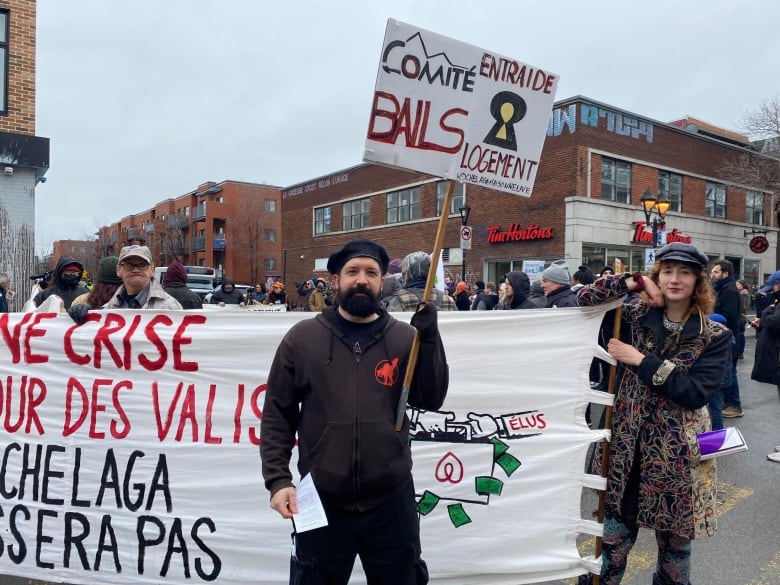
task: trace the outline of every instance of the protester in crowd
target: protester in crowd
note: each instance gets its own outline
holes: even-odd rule
[[[280,281],[275,281],[272,286],[272,289],[268,296],[266,300],[266,304],[279,305],[287,305],[287,297],[286,293],[284,289],[284,283]]]
[[[599,274],[599,277],[604,276],[614,275],[614,271],[611,266],[605,265],[601,270]]]
[[[120,251],[117,267],[117,274],[122,279],[122,283],[108,302],[103,305],[102,309],[117,309],[121,308],[138,309],[173,310],[182,310],[181,304],[169,294],[164,291],[162,287],[154,278],[154,267],[150,250],[147,246],[132,245],[123,247]],[[89,308],[88,304],[81,304],[68,309],[68,313],[75,322],[82,323],[86,320]]]
[[[442,406],[448,387],[448,365],[437,325],[437,311],[432,302],[417,303],[410,326],[398,321],[380,307],[379,294],[389,258],[383,247],[371,240],[354,240],[329,256],[327,266],[337,290],[337,307],[329,307],[313,318],[296,322],[281,341],[269,372],[263,412],[260,451],[265,486],[271,493],[271,507],[287,520],[298,514],[298,503],[290,469],[291,453],[296,443],[299,477],[310,474],[328,518],[327,526],[293,535],[293,549],[290,565],[290,584],[347,584],[358,555],[368,583],[419,584],[428,583],[427,567],[422,559],[409,441],[409,419],[405,415],[400,433],[393,429],[409,353],[417,328],[420,346],[408,403],[424,410],[437,410]],[[364,366],[356,366],[356,355]]]
[[[304,281],[297,285],[298,298],[296,302],[296,310],[309,311],[309,297],[314,291],[316,279],[312,278]]]
[[[475,290],[471,297],[472,307],[471,305],[471,310],[477,310],[477,307],[479,300],[480,295],[485,291],[486,285],[484,281],[479,280],[475,282]]]
[[[743,280],[736,280],[736,287],[740,296],[740,323],[739,328],[742,335],[742,342],[741,351],[736,355],[736,359],[739,360],[744,358],[745,338],[745,328],[749,320],[748,317],[748,312],[750,311],[752,303],[752,297],[750,292],[748,283]]]
[[[498,302],[494,309],[498,308],[498,307],[504,300],[506,296],[506,292],[507,284],[505,277],[499,286],[498,293]]]
[[[773,304],[773,297],[772,290],[775,284],[780,283],[780,271],[776,271],[770,275],[765,285],[757,290],[754,299],[754,303],[755,313],[757,317],[760,317],[764,310],[769,306]]]
[[[389,301],[392,296],[402,289],[401,279],[402,259],[398,258],[394,258],[389,264],[387,273],[384,278],[382,288],[380,299],[383,308],[386,308]]]
[[[210,304],[216,304],[222,307],[229,305],[237,305],[243,308],[246,304],[244,294],[235,288],[235,282],[230,278],[224,277],[220,286],[216,288],[211,297]]]
[[[457,310],[462,311],[469,311],[471,307],[469,288],[468,284],[463,281],[459,281],[455,287],[454,299],[456,304]]]
[[[13,296],[10,290],[10,276],[6,273],[2,273],[0,276],[0,313],[5,313],[9,312],[9,306],[8,302]]]
[[[725,393],[731,384],[731,376],[736,375],[736,370],[732,368],[731,355],[736,344],[733,335],[730,331],[731,339],[730,349],[723,381],[718,390],[709,402],[708,407],[712,424],[712,430],[718,430],[724,428],[724,422],[722,411]],[[707,316],[711,320],[722,325],[727,329],[727,323],[726,318],[718,313],[713,313]]]
[[[402,280],[403,288],[399,291],[389,300],[387,310],[392,312],[415,311],[418,304],[422,301],[428,273],[431,263],[431,256],[423,251],[417,251],[406,256],[402,262]],[[458,310],[452,297],[441,290],[434,287],[431,291],[431,299],[440,311],[451,311]]]
[[[476,310],[492,310],[496,309],[499,303],[499,297],[496,291],[496,285],[492,282],[488,282],[484,284],[484,291],[476,298]],[[474,303],[472,303],[472,310],[474,310]]]
[[[530,280],[527,274],[521,271],[513,271],[508,273],[504,284],[505,288],[505,294],[503,299],[496,308],[500,310],[533,309],[538,308],[536,304],[529,299],[530,289]]]
[[[310,311],[317,312],[321,312],[326,306],[325,298],[327,285],[326,281],[322,278],[316,278],[316,285],[308,298],[308,307]]]
[[[163,289],[180,303],[183,309],[187,310],[202,309],[203,307],[201,298],[187,286],[188,279],[186,270],[184,266],[181,262],[174,260],[168,266],[163,278]]]
[[[735,372],[737,357],[743,352],[744,344],[744,324],[740,332],[740,310],[741,302],[733,274],[733,264],[727,260],[718,260],[712,266],[710,274],[716,295],[714,312],[723,315],[726,319],[728,328],[735,337],[736,345],[732,358],[733,362],[732,367]],[[743,410],[741,404],[738,376],[731,376],[731,384],[725,393],[722,413],[724,418],[734,418],[743,416]]]
[[[587,284],[592,284],[595,280],[595,275],[586,265],[581,265],[572,277],[573,283],[570,289],[575,292]]]
[[[751,374],[751,379],[756,381],[775,385],[780,399],[780,312],[777,311],[777,307],[780,302],[780,272],[775,272],[769,280],[774,283],[769,287],[762,288],[762,293],[767,297],[768,301],[767,305],[762,312],[751,324],[757,331],[757,336],[754,365]],[[780,463],[780,445],[778,445],[773,453],[768,454],[768,460]],[[776,274],[779,278],[774,278]]]
[[[528,297],[536,306],[538,308],[545,308],[547,304],[547,299],[544,293],[541,278],[540,278],[531,283]]]
[[[265,283],[257,283],[251,291],[249,291],[249,295],[248,304],[263,304],[267,298],[268,295]]]
[[[454,296],[455,290],[455,284],[451,276],[448,275],[444,277],[444,284],[445,288],[444,292],[450,296]]]
[[[55,295],[61,298],[66,309],[70,307],[74,299],[87,291],[86,287],[81,283],[81,279],[83,272],[83,264],[78,261],[74,258],[66,255],[59,259],[53,272],[53,285],[41,291],[32,299],[36,307],[41,305],[48,297]]]
[[[609,339],[608,351],[619,363],[610,442],[598,444],[593,462],[594,472],[599,474],[602,460],[600,451],[606,443],[609,449],[600,584],[613,585],[621,583],[628,556],[641,526],[655,530],[658,552],[653,584],[690,585],[691,539],[712,535],[716,528],[715,500],[716,466],[713,460],[700,461],[696,435],[711,429],[707,406],[723,381],[731,340],[725,328],[705,317],[712,312],[715,297],[707,275],[708,258],[691,244],[673,243],[659,250],[647,277],[637,273],[606,276],[578,291],[578,304],[588,306],[623,298],[621,337]],[[590,574],[580,579],[580,583],[592,583]]]
[[[116,256],[109,256],[100,260],[96,284],[93,283],[93,288],[87,292],[75,298],[71,303],[71,307],[82,304],[86,304],[89,309],[100,309],[112,298],[116,291],[122,283],[122,280],[117,273],[117,268],[120,259]]]
[[[571,289],[571,277],[568,266],[565,260],[558,260],[551,263],[542,273],[542,288],[547,299],[546,307],[572,307],[577,306],[576,294]]]

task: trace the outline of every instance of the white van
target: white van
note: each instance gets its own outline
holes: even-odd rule
[[[196,266],[184,266],[188,279],[187,284],[188,288],[197,294],[203,302],[206,296],[214,290],[216,277],[215,269],[210,267]],[[168,267],[157,267],[155,270],[155,278],[161,285]]]

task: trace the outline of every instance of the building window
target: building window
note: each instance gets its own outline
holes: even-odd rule
[[[601,199],[606,200],[629,204],[631,203],[631,164],[627,162],[606,157],[602,158],[601,175]]]
[[[369,227],[370,215],[370,200],[367,198],[347,202],[342,205],[342,230],[355,230]]]
[[[265,212],[274,213],[276,212],[276,201],[272,199],[266,199],[264,202],[264,208]]]
[[[275,242],[276,238],[275,229],[264,229],[263,233],[264,235],[264,241],[267,242]]]
[[[4,114],[8,114],[8,75],[9,69],[8,64],[9,48],[8,44],[9,32],[9,14],[7,10],[0,10],[0,104],[0,113]]]
[[[315,229],[315,235],[329,233],[331,232],[331,207],[322,207],[314,209]]]
[[[750,191],[746,191],[746,222],[758,225],[764,225],[764,195],[761,193]]]
[[[706,186],[706,192],[705,213],[709,217],[726,219],[726,187],[723,185],[711,183],[708,182]]]
[[[669,210],[677,212],[682,212],[682,176],[678,174],[665,171],[659,171],[658,184],[658,192],[659,198],[664,196],[671,202]]]
[[[419,219],[421,216],[420,193],[420,187],[414,187],[412,188],[388,193],[386,197],[387,205],[387,214],[386,223],[396,223]]]
[[[275,271],[277,267],[277,263],[275,258],[265,258],[264,263],[264,269],[267,271]]]
[[[459,214],[459,209],[464,206],[465,198],[465,183],[456,183],[451,200],[451,207],[449,211],[449,215],[455,214]],[[441,207],[448,187],[449,181],[441,181],[437,183],[437,192],[436,213],[437,217],[441,215]]]

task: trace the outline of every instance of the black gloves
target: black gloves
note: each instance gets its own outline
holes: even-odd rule
[[[438,334],[437,319],[437,307],[432,301],[422,302],[418,305],[417,310],[411,318],[411,325],[418,330],[421,341],[430,341],[436,338]]]
[[[80,304],[76,305],[73,305],[67,309],[68,315],[72,318],[75,323],[80,324],[85,323],[88,313],[89,309],[89,305],[85,304]]]

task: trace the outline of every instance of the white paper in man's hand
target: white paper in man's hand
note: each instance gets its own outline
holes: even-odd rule
[[[329,525],[319,496],[310,473],[308,473],[301,481],[296,488],[296,501],[298,513],[293,516],[293,522],[296,533],[301,533]]]

